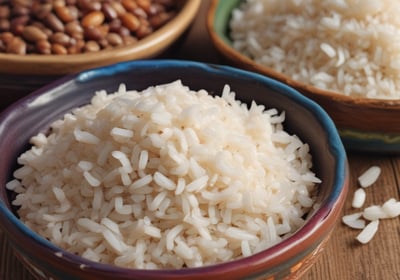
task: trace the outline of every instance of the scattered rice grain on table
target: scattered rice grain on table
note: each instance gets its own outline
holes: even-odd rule
[[[349,227],[353,229],[361,229],[361,232],[356,236],[356,240],[363,244],[370,242],[377,232],[380,220],[394,218],[398,218],[400,215],[400,202],[394,198],[390,198],[381,205],[372,205],[365,207],[362,211],[342,216],[342,222]],[[378,166],[373,165],[363,172],[358,178],[358,183],[362,186],[358,188],[353,192],[352,208],[358,209],[362,207],[366,199],[366,193],[365,188],[374,184],[379,178],[382,169]]]
[[[324,89],[331,90],[351,96],[386,99],[400,99],[400,21],[398,15],[400,11],[400,2],[395,0],[370,1],[350,0],[330,0],[326,1],[312,0],[247,0],[233,12],[230,23],[231,35],[234,47],[260,64],[269,67],[294,79]]]
[[[18,214],[25,224],[60,247],[94,261],[126,267],[147,269],[193,267],[222,262],[254,254],[279,242],[303,225],[305,215],[312,206],[319,180],[312,171],[312,160],[308,145],[284,130],[284,112],[252,103],[250,108],[236,99],[229,86],[225,86],[220,96],[213,97],[204,90],[193,91],[178,80],[169,84],[152,86],[142,91],[127,90],[123,84],[117,92],[108,94],[103,90],[96,93],[90,104],[76,109],[51,125],[51,133],[47,135],[41,133],[31,138],[33,147],[17,158],[22,167],[13,173],[16,178],[6,185],[18,194],[13,204],[20,207]]]
[[[371,166],[360,175],[357,179],[360,186],[364,188],[368,187],[374,184],[378,179],[381,173],[381,168],[378,166]]]

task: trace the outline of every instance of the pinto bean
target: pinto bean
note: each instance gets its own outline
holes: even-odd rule
[[[22,32],[22,35],[25,40],[32,42],[36,42],[42,40],[47,40],[48,37],[45,32],[38,27],[36,26],[31,25],[25,27]]]
[[[103,23],[105,19],[105,15],[100,11],[92,11],[83,17],[81,23],[83,27],[95,26],[99,26]]]
[[[18,54],[26,54],[26,51],[27,47],[25,41],[23,40],[19,37],[13,37],[7,45],[6,50],[7,53]]]

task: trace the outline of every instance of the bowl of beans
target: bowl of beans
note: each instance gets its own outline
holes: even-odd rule
[[[400,115],[399,46],[395,39],[400,31],[399,25],[393,13],[400,8],[399,1],[374,2],[364,5],[362,9],[353,1],[318,1],[314,2],[304,1],[245,1],[241,0],[229,1],[213,0],[209,10],[207,26],[214,45],[230,64],[275,78],[292,86],[321,105],[333,119],[348,150],[375,153],[400,153],[400,119],[396,116]]]
[[[0,227],[16,255],[30,272],[39,279],[299,279],[321,255],[338,220],[346,197],[349,179],[346,153],[333,122],[321,107],[285,84],[258,74],[227,66],[188,61],[152,59],[126,62],[84,71],[58,80],[17,101],[0,114]]]
[[[14,0],[12,1],[0,1],[0,87],[8,99],[16,99],[14,95],[18,93],[25,94],[51,81],[56,77],[90,68],[101,66],[122,61],[154,57],[161,53],[176,42],[183,34],[194,18],[200,5],[200,0],[125,0],[105,1],[71,0],[60,1]]]

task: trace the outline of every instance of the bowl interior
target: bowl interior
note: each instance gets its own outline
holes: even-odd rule
[[[249,104],[253,100],[260,104],[286,112],[285,130],[295,134],[310,145],[315,172],[322,181],[319,190],[317,211],[308,217],[308,224],[291,237],[260,254],[249,257],[245,262],[234,262],[212,268],[208,272],[214,273],[221,272],[221,267],[226,270],[243,267],[260,269],[259,262],[278,256],[293,244],[302,245],[294,250],[302,250],[306,247],[315,248],[321,240],[332,228],[338,217],[347,187],[347,167],[345,151],[332,121],[319,105],[283,84],[260,75],[225,66],[209,65],[194,62],[166,60],[153,61],[149,60],[122,63],[69,76],[55,82],[37,91],[6,109],[0,117],[0,149],[4,157],[0,163],[0,220],[11,239],[15,238],[14,243],[24,244],[22,236],[28,231],[15,216],[10,205],[10,194],[4,187],[15,169],[17,156],[28,148],[29,138],[41,131],[46,131],[50,122],[62,117],[65,113],[78,106],[88,103],[96,90],[104,89],[110,92],[116,91],[120,83],[125,83],[128,89],[140,90],[152,85],[168,83],[179,79],[193,90],[205,89],[212,94],[220,94],[225,84],[229,84],[239,100]],[[187,269],[184,275],[196,274],[197,269]],[[43,240],[37,238],[44,246],[51,247]],[[163,274],[151,274],[151,276],[160,276]],[[82,263],[82,259],[76,262]]]
[[[345,145],[348,150],[384,153],[400,153],[400,120],[396,117],[399,113],[400,109],[400,100],[388,100],[353,97],[332,91],[320,89],[297,81],[269,67],[263,66],[255,62],[251,59],[233,48],[230,32],[229,23],[232,11],[240,6],[243,0],[222,1],[216,0],[212,0],[208,15],[207,24],[208,29],[211,38],[218,51],[232,64],[238,67],[260,73],[283,82],[293,87],[306,96],[315,101],[326,110],[335,123]]]

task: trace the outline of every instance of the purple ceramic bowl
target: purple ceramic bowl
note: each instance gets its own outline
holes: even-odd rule
[[[0,225],[22,263],[39,279],[228,279],[275,279],[296,278],[303,274],[311,265],[329,237],[340,215],[348,187],[348,167],[345,151],[333,122],[321,107],[284,84],[261,75],[225,66],[211,65],[187,61],[161,60],[127,62],[87,71],[66,77],[38,90],[9,107],[0,116],[0,150],[2,157],[0,164]],[[304,226],[291,236],[271,248],[251,256],[229,262],[204,267],[173,270],[143,270],[127,269],[92,262],[62,250],[28,229],[17,217],[10,204],[10,194],[5,187],[17,165],[16,157],[29,147],[28,142],[30,137],[46,129],[51,122],[61,117],[73,108],[88,103],[95,90],[102,89],[114,92],[122,81],[128,88],[140,90],[152,85],[170,82],[179,78],[192,89],[205,89],[209,92],[218,92],[228,83],[236,93],[237,98],[247,103],[253,100],[260,104],[286,111],[285,129],[297,135],[305,142],[309,144],[313,158],[314,171],[322,181],[318,194],[316,210],[310,213]]]

